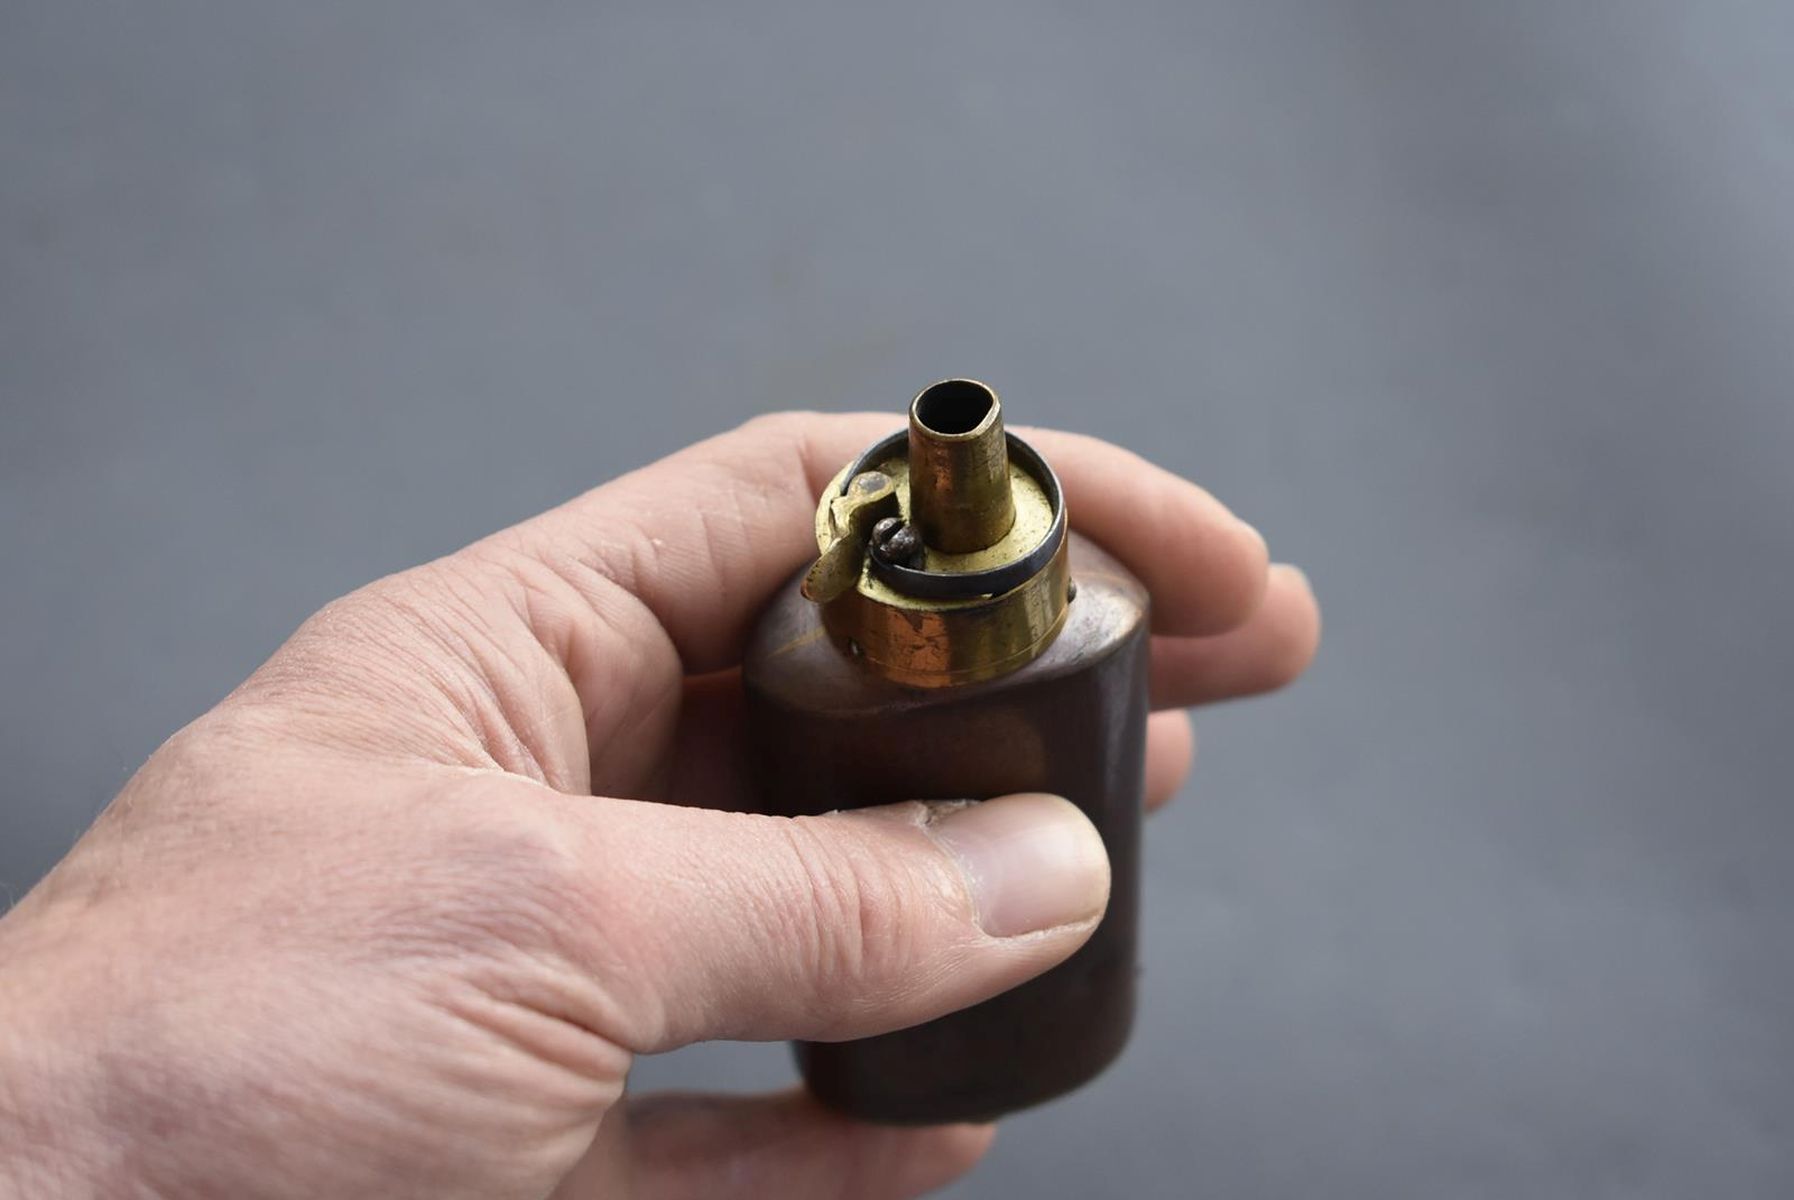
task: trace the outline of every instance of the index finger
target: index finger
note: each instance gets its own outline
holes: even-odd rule
[[[1262,603],[1269,576],[1269,551],[1262,535],[1201,487],[1121,447],[1086,435],[1025,427],[1017,431],[1039,449],[1061,477],[1071,525],[1100,544],[1138,576],[1151,593],[1153,632],[1178,636],[1199,636],[1225,632],[1244,624]]]

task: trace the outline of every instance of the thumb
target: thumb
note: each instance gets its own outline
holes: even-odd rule
[[[1080,810],[1060,797],[1025,793],[977,803],[910,803],[816,817],[782,818],[607,800],[578,806],[594,859],[602,861],[601,911],[589,923],[593,969],[611,1002],[616,1036],[631,1050],[648,1053],[711,1038],[840,1040],[906,1027],[986,999],[1057,964],[1082,945],[1101,919],[1108,898],[1109,868],[1100,835]]]

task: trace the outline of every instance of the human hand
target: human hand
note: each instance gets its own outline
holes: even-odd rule
[[[964,1172],[989,1144],[988,1127],[905,1129],[857,1125],[795,1094],[748,1098],[622,1096],[632,1056],[715,1038],[832,1040],[898,1029],[991,996],[1065,959],[1101,919],[1109,879],[1100,841],[1081,813],[1052,797],[1006,797],[930,823],[921,804],[795,820],[743,814],[737,662],[753,617],[814,549],[810,514],[828,475],[891,424],[887,416],[766,417],[599,488],[557,510],[326,606],[229,698],[160,748],[69,856],[0,923],[0,1196],[451,1197],[914,1196]],[[1028,431],[1064,479],[1072,522],[1128,564],[1152,591],[1154,624],[1147,802],[1165,802],[1187,773],[1194,743],[1182,706],[1265,690],[1299,674],[1315,648],[1319,615],[1300,572],[1268,565],[1263,540],[1199,489],[1090,438]]]

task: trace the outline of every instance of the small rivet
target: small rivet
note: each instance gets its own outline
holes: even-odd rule
[[[1078,585],[1075,579],[1068,581],[1066,593],[1066,599],[1068,603],[1076,598],[1078,591]]]
[[[864,652],[863,648],[856,640],[849,638],[847,642],[847,650],[852,657],[858,658],[863,656]]]

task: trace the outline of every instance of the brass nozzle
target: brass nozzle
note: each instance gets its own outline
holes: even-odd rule
[[[910,408],[908,442],[910,518],[929,547],[952,555],[988,548],[1008,533],[1015,518],[1000,400],[991,388],[973,379],[951,379],[934,384],[917,395]]]
[[[1005,434],[997,395],[976,380],[948,380],[925,390],[911,402],[908,428],[880,439],[839,471],[823,492],[814,517],[818,557],[802,581],[802,595],[820,606],[823,625],[844,652],[886,678],[905,687],[934,688],[990,680],[1023,667],[1044,652],[1064,626],[1071,596],[1067,513],[1058,480],[1047,461],[1024,441]]]

